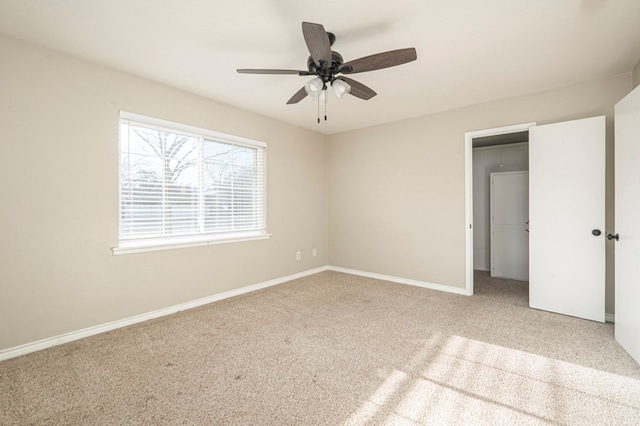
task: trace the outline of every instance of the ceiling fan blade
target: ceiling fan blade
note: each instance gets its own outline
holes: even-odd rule
[[[237,73],[252,74],[272,74],[274,75],[287,74],[304,76],[311,75],[315,75],[307,71],[295,70],[273,69],[237,69]]]
[[[377,93],[373,90],[367,86],[355,80],[342,76],[335,78],[345,82],[351,86],[350,94],[354,96],[364,100],[368,100],[377,95]]]
[[[331,46],[328,34],[327,33],[322,25],[313,23],[303,22],[302,27],[303,35],[310,54],[316,65],[320,65],[320,61],[324,61],[327,65],[331,66]]]
[[[299,91],[298,91],[288,100],[287,104],[294,104],[299,102],[307,96],[304,85]]]
[[[417,56],[415,48],[407,48],[379,53],[364,57],[344,63],[338,68],[338,71],[347,74],[365,72],[396,66],[416,60]]]

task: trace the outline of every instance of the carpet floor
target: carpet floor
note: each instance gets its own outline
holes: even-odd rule
[[[476,271],[474,296],[468,297],[329,271],[180,313],[0,362],[0,425],[176,425],[360,425],[369,424],[432,425],[533,424],[640,425],[640,368],[614,340],[612,324],[602,324],[527,308],[527,282],[491,279],[484,273]]]

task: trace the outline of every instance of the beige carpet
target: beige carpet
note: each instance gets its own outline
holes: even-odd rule
[[[640,368],[613,339],[613,326],[527,309],[527,283],[489,279],[483,272],[476,275],[476,296],[467,297],[331,272],[326,272],[253,293],[13,359],[0,362],[0,424],[94,425],[129,424],[165,425],[246,424],[256,425],[377,424],[437,425],[442,424],[567,424],[604,425],[640,424]]]

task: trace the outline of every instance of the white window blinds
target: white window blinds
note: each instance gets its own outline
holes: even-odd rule
[[[231,239],[254,234],[266,234],[265,189],[265,144],[205,130],[129,114],[121,113],[120,126],[120,241],[163,239],[170,237],[201,236],[214,240]]]

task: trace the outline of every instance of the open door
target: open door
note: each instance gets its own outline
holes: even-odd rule
[[[615,338],[621,345],[636,361],[640,363],[640,202],[640,139],[640,88],[639,86],[615,106],[615,180],[616,184],[615,195],[615,212],[616,234],[608,235],[609,238],[617,238],[615,253]]]
[[[530,254],[529,272],[530,307],[601,322],[605,321],[605,125],[605,116],[532,127],[529,134]]]

